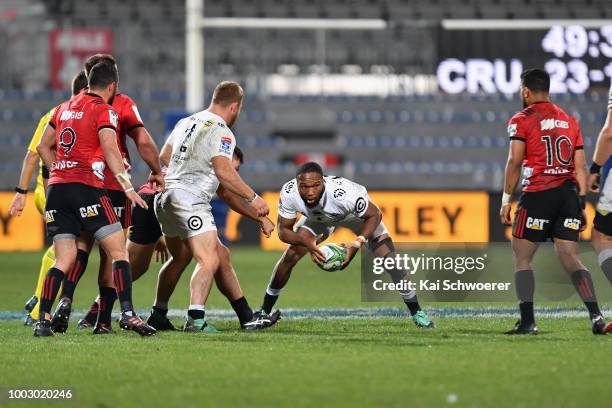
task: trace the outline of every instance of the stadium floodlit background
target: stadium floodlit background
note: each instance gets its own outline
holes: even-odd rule
[[[240,175],[274,204],[278,190],[302,162],[316,160],[331,174],[344,176],[366,185],[385,212],[385,219],[397,241],[505,241],[509,233],[499,225],[497,215],[508,148],[506,122],[522,106],[517,94],[520,72],[527,67],[544,67],[551,73],[553,100],[579,119],[589,160],[603,122],[612,69],[612,3],[608,0],[205,0],[200,18],[185,12],[188,5],[198,8],[198,1],[164,0],[0,0],[0,189],[1,241],[2,277],[21,276],[3,289],[2,310],[16,311],[32,293],[40,254],[14,252],[43,250],[43,225],[29,198],[29,209],[20,220],[11,220],[7,213],[26,149],[39,118],[51,107],[69,98],[69,81],[80,68],[85,57],[98,52],[112,53],[119,63],[120,89],[136,101],[147,129],[160,147],[176,120],[186,114],[188,105],[203,108],[215,84],[224,79],[238,80],[245,89],[245,104],[234,133],[247,158]],[[498,372],[499,381],[490,393],[473,390],[461,375],[464,365],[446,366],[456,355],[449,350],[438,355],[414,354],[412,373],[433,362],[457,375],[450,388],[419,379],[424,404],[417,399],[409,403],[431,406],[466,402],[469,406],[503,404],[497,393],[517,391],[501,381],[517,381]],[[255,225],[229,214],[226,235],[234,244],[237,269],[253,307],[257,306],[278,253],[259,251],[260,239]],[[344,289],[320,288],[321,272],[308,265],[300,265],[301,281],[292,282],[283,303],[289,307],[360,307],[358,275],[330,278]],[[395,334],[382,345],[370,338],[369,351],[374,359],[393,351],[392,344],[403,344],[401,323],[385,320],[359,323],[353,337],[329,339],[291,336],[314,329],[298,322],[281,332],[283,341],[298,341],[277,354],[291,359],[308,348],[308,341],[322,341],[330,347],[359,343],[361,335],[377,337],[391,324]],[[498,333],[512,321],[465,319],[461,324],[447,319],[445,337],[459,334],[452,346],[471,347],[470,335]],[[308,405],[329,392],[331,404],[399,405],[397,400],[351,389],[352,398],[324,386],[302,404]],[[551,340],[567,341],[566,336],[590,335],[576,320],[556,321],[550,325],[563,334]],[[309,394],[320,385],[314,379],[329,374],[303,360],[288,368],[295,375],[304,363]],[[152,298],[156,265],[145,281],[136,288],[137,304],[145,309]],[[524,354],[544,365],[562,357],[541,343]],[[532,390],[526,405],[572,402],[572,395],[559,392],[553,401]],[[497,367],[475,356],[483,362],[471,372],[513,368],[512,361],[519,347],[504,349],[509,362]],[[147,178],[147,167],[134,150],[132,174],[137,183]],[[444,218],[444,206],[477,215],[460,218],[454,229]],[[373,376],[387,374],[384,368],[355,359],[349,371],[369,367]],[[187,25],[197,23],[201,37],[194,36],[197,49],[187,47]],[[410,344],[437,348],[439,339],[429,333]],[[14,324],[16,339],[5,333],[7,344],[32,335]],[[574,340],[594,358],[606,349]],[[45,385],[33,374],[19,377],[22,385]],[[541,386],[549,391],[561,386],[564,380],[554,376]],[[596,398],[592,388],[568,383],[584,396]],[[502,339],[481,345],[487,352],[498,353]],[[267,250],[284,248],[275,238],[260,243]],[[326,350],[314,350],[312,359],[327,358]],[[236,352],[249,360],[256,351],[244,349]],[[268,396],[255,402],[280,403],[287,402]],[[20,363],[3,352],[5,366]],[[185,276],[180,299],[176,307],[186,302]],[[533,367],[525,382],[540,375]],[[93,277],[84,291],[95,292]],[[223,301],[213,298],[213,305],[226,308]],[[258,338],[275,342],[273,333]],[[267,382],[255,376],[247,376],[248,381]],[[227,401],[244,404],[236,395]],[[225,347],[220,339],[209,347]],[[315,330],[333,330],[318,323]],[[393,382],[383,390],[394,393]],[[221,348],[218,353],[231,353],[233,349]],[[81,335],[77,340],[95,346]],[[189,60],[198,72],[188,70]],[[486,377],[475,384],[488,385]],[[85,405],[99,403],[90,397]],[[228,385],[217,381],[220,391]],[[76,356],[72,364],[84,364]],[[397,371],[405,367],[395,360]]]

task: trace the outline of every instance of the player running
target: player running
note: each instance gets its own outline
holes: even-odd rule
[[[85,231],[91,233],[113,261],[112,270],[122,311],[120,325],[136,331],[142,335],[152,335],[156,331],[140,319],[133,311],[131,291],[131,274],[126,252],[123,231],[106,193],[103,189],[105,165],[109,166],[122,187],[126,196],[135,204],[146,207],[144,202],[133,189],[117,145],[116,128],[118,124],[118,116],[108,103],[114,98],[117,89],[118,75],[115,65],[100,63],[92,67],[89,77],[89,92],[77,95],[57,107],[44,132],[37,149],[45,165],[51,169],[45,212],[47,235],[53,239],[57,259],[46,275],[41,297],[40,318],[34,329],[34,336],[54,336],[50,319],[51,306],[65,274],[73,265],[77,250],[76,239]]]
[[[608,110],[605,123],[599,134],[594,154],[587,185],[591,191],[600,193],[592,228],[592,244],[598,256],[598,261],[600,266],[610,283],[612,283],[612,178],[609,177],[612,169],[612,84],[610,90],[608,104]]]
[[[26,205],[28,189],[32,175],[36,167],[36,163],[39,162],[39,171],[36,182],[36,186],[34,194],[34,201],[37,209],[42,217],[45,206],[45,192],[49,175],[48,169],[43,165],[36,148],[40,140],[44,130],[49,120],[53,115],[55,107],[48,111],[40,120],[28,147],[26,155],[24,159],[18,185],[15,189],[16,193],[9,208],[9,215],[14,216],[20,216]],[[42,260],[36,287],[34,294],[26,303],[25,309],[28,313],[25,319],[25,325],[32,325],[39,317],[39,302],[45,277],[48,270],[52,265],[55,259],[55,254],[52,244],[44,254]],[[84,71],[80,71],[72,80],[72,96],[76,95],[87,87],[87,78]]]
[[[513,329],[505,334],[534,334],[538,333],[533,310],[533,298],[535,285],[532,267],[532,260],[540,243],[552,238],[558,257],[589,312],[593,334],[606,334],[609,329],[606,325],[597,302],[591,276],[579,257],[579,233],[587,226],[584,214],[586,187],[586,169],[582,135],[577,121],[549,100],[550,77],[546,71],[539,69],[530,69],[522,72],[520,91],[524,109],[511,118],[508,125],[510,146],[505,175],[504,190],[500,212],[501,222],[506,225],[511,225],[510,208],[510,199],[518,182],[522,164],[523,168],[523,191],[515,214],[512,233],[512,247],[514,255],[515,286],[520,308],[520,318]]]
[[[234,135],[230,129],[239,116],[243,99],[243,91],[239,84],[227,81],[219,83],[214,91],[211,104],[208,109],[194,114],[178,122],[168,139],[172,140],[166,179],[166,190],[155,197],[155,212],[170,251],[174,257],[173,248],[181,248],[181,244],[185,245],[197,263],[191,279],[190,290],[190,304],[184,330],[190,332],[207,331],[204,306],[212,284],[213,277],[219,266],[218,239],[210,202],[219,184],[229,191],[236,194],[255,209],[257,217],[267,216],[269,210],[267,204],[241,179],[231,163],[234,149],[236,144]]]
[[[151,170],[150,180],[163,187],[163,178],[158,158],[158,149],[152,138],[144,126],[135,103],[129,96],[118,92],[112,100],[111,105],[114,111],[118,114],[117,141],[122,157],[123,163],[129,173],[130,167],[130,159],[127,144],[127,135],[133,140],[141,157],[147,164]],[[52,319],[52,329],[56,332],[65,333],[67,331],[73,296],[77,285],[87,267],[89,255],[93,245],[93,237],[89,234],[84,234],[78,245],[77,254],[73,268],[64,277],[60,301]],[[112,276],[112,266],[111,261],[104,251],[100,247],[99,283],[101,288],[101,292],[90,309],[97,313],[103,306],[95,333],[100,334],[112,333],[111,318],[112,309],[117,297]],[[131,207],[119,183],[107,167],[104,172],[104,188],[107,192],[112,207],[124,230],[128,229],[131,223]],[[84,64],[85,71],[88,76],[92,67],[99,63],[109,64],[116,67],[116,62],[113,56],[108,54],[95,54],[87,59]]]
[[[382,214],[379,208],[370,200],[365,187],[342,177],[324,176],[320,165],[313,162],[303,164],[297,171],[296,178],[284,184],[281,190],[278,211],[278,233],[280,240],[290,245],[275,266],[264,297],[261,314],[270,314],[282,290],[288,282],[293,268],[304,255],[309,252],[315,261],[320,263],[326,261],[316,245],[327,239],[337,227],[347,227],[357,235],[356,241],[348,247],[347,258],[341,268],[346,268],[363,245],[377,257],[395,257],[395,247],[387,229],[382,220]],[[435,328],[434,324],[421,309],[414,291],[404,292],[399,292],[409,311],[416,326],[422,328]],[[406,280],[406,270],[387,270],[396,283]],[[296,223],[298,213],[303,215]]]

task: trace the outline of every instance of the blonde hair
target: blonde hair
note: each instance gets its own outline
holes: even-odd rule
[[[231,81],[223,81],[215,87],[212,99],[212,103],[224,106],[230,105],[232,103],[237,102],[241,102],[243,98],[244,92],[241,86],[237,82]]]

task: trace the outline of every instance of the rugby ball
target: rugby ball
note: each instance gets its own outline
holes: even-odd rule
[[[329,272],[333,272],[339,270],[341,266],[346,259],[347,255],[347,249],[337,244],[333,243],[329,243],[319,247],[319,249],[323,254],[325,258],[325,262],[322,264],[317,264],[320,268],[324,270]]]

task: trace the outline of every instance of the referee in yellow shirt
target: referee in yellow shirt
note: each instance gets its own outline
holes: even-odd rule
[[[45,200],[45,194],[49,172],[43,165],[36,150],[38,144],[46,126],[49,120],[53,115],[55,108],[51,108],[40,120],[30,143],[25,157],[23,161],[22,168],[18,185],[15,189],[16,193],[9,208],[9,214],[12,216],[20,216],[25,207],[29,184],[36,167],[37,162],[39,162],[39,169],[34,196],[36,208],[44,218]],[[52,244],[47,250],[43,256],[39,273],[38,280],[34,295],[26,304],[25,308],[29,313],[25,321],[25,325],[30,325],[39,318],[39,310],[38,299],[40,299],[42,288],[47,270],[52,266],[55,260],[55,254]],[[87,78],[84,71],[80,71],[74,78],[72,82],[72,94],[75,95],[87,87]]]

